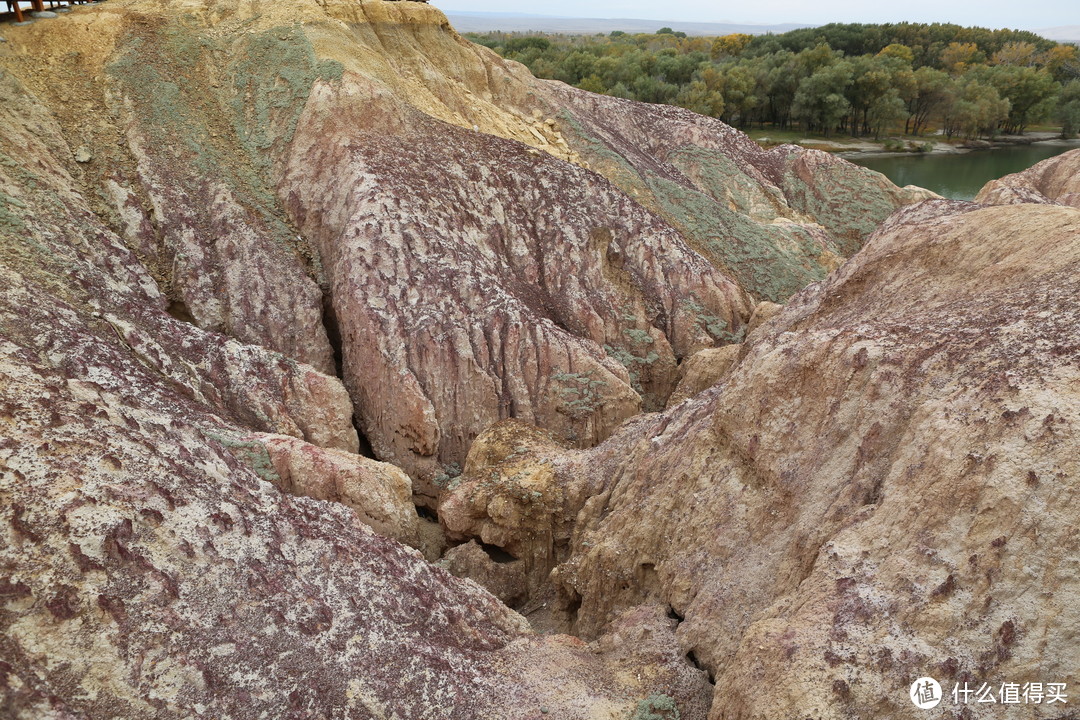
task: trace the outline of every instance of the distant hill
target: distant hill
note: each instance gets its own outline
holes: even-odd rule
[[[1061,26],[1039,29],[1032,31],[1046,38],[1060,42],[1080,43],[1080,25],[1074,25],[1070,26]]]
[[[516,31],[529,31],[571,34],[586,34],[607,33],[618,30],[634,33],[650,33],[666,27],[692,35],[724,35],[734,33],[760,34],[779,33],[812,26],[801,24],[752,25],[728,23],[683,22],[671,20],[656,20],[613,18],[570,18],[510,13],[462,12],[447,11],[446,14],[452,24],[459,32]]]

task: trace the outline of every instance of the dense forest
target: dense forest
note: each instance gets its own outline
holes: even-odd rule
[[[679,105],[744,129],[769,127],[814,133],[880,137],[891,132],[917,136],[940,129],[949,139],[1022,133],[1031,125],[1047,122],[1062,126],[1064,135],[1073,136],[1080,127],[1080,54],[1076,45],[1060,44],[1025,31],[970,28],[946,24],[833,24],[775,35],[752,36],[690,37],[666,27],[654,34],[629,34],[617,31],[607,35],[582,36],[493,33],[468,35],[471,39],[529,67],[536,76],[560,80],[594,92],[649,102]]]

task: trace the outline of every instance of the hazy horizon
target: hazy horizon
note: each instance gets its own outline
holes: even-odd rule
[[[812,4],[788,0],[761,0],[752,4],[719,6],[700,0],[692,0],[678,4],[645,3],[638,0],[599,0],[588,4],[558,0],[544,4],[541,9],[536,4],[516,1],[474,0],[437,0],[433,3],[445,12],[476,12],[531,15],[545,17],[604,19],[630,19],[758,25],[789,24],[821,25],[833,22],[851,22],[868,23],[897,22],[955,23],[959,25],[1032,30],[1080,24],[1080,13],[1074,0],[1036,0],[1022,4],[1001,4],[989,5],[982,0],[956,0],[946,3],[935,0],[913,0],[899,4],[870,4],[854,0],[825,0]]]

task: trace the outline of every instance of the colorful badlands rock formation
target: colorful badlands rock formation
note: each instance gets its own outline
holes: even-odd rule
[[[1070,682],[1076,665],[1071,477],[1075,477],[1077,226],[1066,170],[1018,179],[1045,202],[994,207],[932,201],[894,212],[927,196],[825,154],[786,147],[766,151],[723,124],[680,110],[599,97],[542,80],[457,36],[436,9],[415,2],[114,1],[8,32],[0,57],[0,547],[0,713],[15,718],[540,718],[708,718],[904,716],[908,675]]]

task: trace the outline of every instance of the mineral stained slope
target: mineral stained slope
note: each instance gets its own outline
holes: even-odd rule
[[[678,641],[716,680],[712,719],[912,717],[906,689],[914,679],[929,674],[951,690],[954,683],[1074,683],[1078,680],[1078,539],[1076,528],[1077,427],[1080,422],[1080,275],[1080,211],[1055,205],[984,206],[932,200],[894,215],[840,271],[796,295],[782,313],[756,331],[718,385],[661,414],[640,417],[594,450],[574,453],[532,440],[525,430],[501,424],[477,441],[459,486],[443,500],[442,517],[461,537],[479,537],[508,548],[529,567],[551,568],[569,628],[588,638],[625,607],[660,602],[679,618]],[[1028,707],[1031,717],[1060,717],[1060,704]],[[1000,707],[971,704],[969,717],[1000,717]],[[509,508],[538,521],[522,524]],[[519,510],[530,502],[548,513]]]
[[[894,219],[839,273],[801,293],[737,351],[724,349],[724,382],[661,413],[679,378],[677,363],[700,350],[739,343],[760,299],[784,300],[861,248],[876,223],[918,195],[821,153],[760,149],[727,127],[685,112],[596,97],[541,80],[456,36],[436,9],[420,3],[115,0],[6,32],[0,51],[0,566],[0,714],[22,719],[89,717],[625,718],[677,703],[681,718],[776,716],[746,689],[769,678],[782,714],[794,716],[809,697],[823,717],[896,713],[864,677],[892,683],[931,662],[957,677],[1024,675],[1036,662],[1070,682],[1071,638],[1040,640],[1049,626],[1073,628],[1071,559],[1039,560],[1041,543],[1072,552],[1067,521],[1022,520],[1027,506],[1067,512],[1075,397],[1075,277],[1075,210],[1055,206],[987,209],[931,202]],[[558,592],[558,622],[595,642],[538,634],[484,589],[427,564],[410,500],[440,507],[453,540],[479,539],[513,554],[505,595]],[[943,503],[962,498],[948,517],[917,510],[928,498]],[[493,548],[470,544],[449,560],[481,561]],[[1032,230],[1032,244],[1015,250],[1001,238]]]
[[[168,315],[169,302],[140,258],[96,215],[79,187],[74,151],[46,109],[9,76],[0,79],[0,200],[0,611],[0,716],[22,720],[87,718],[310,717],[473,719],[554,717],[622,719],[651,694],[666,693],[692,718],[704,718],[709,704],[707,678],[683,659],[665,613],[643,611],[623,617],[613,630],[637,641],[604,654],[573,637],[537,637],[523,619],[476,585],[430,566],[419,553],[371,529],[414,542],[416,518],[409,479],[400,470],[359,457],[351,403],[341,381],[277,352],[238,341]]]
[[[376,456],[409,472],[420,500],[432,505],[439,486],[462,465],[470,443],[489,423],[512,416],[538,424],[581,448],[595,444],[635,412],[661,409],[675,386],[677,362],[706,347],[739,340],[757,299],[783,300],[854,252],[877,221],[918,196],[838,159],[789,147],[766,151],[723,124],[677,110],[603,98],[531,77],[524,69],[458,37],[438,10],[420,3],[334,0],[291,3],[120,0],[11,33],[0,62],[55,118],[77,164],[70,169],[88,203],[140,258],[180,319],[275,351],[345,380],[362,431]]]
[[[1080,150],[1073,150],[1043,161],[1024,171],[1012,174],[987,183],[976,198],[977,202],[989,204],[1054,203],[1080,208]]]

